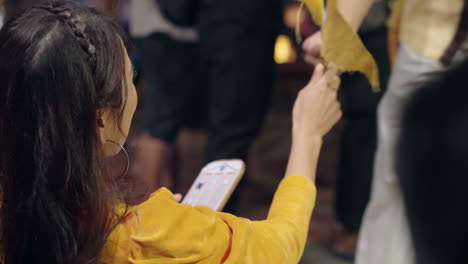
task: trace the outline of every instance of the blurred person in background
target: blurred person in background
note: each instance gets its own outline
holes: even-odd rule
[[[208,138],[204,159],[206,163],[220,159],[236,158],[246,160],[250,146],[260,131],[268,108],[273,87],[274,73],[274,46],[281,19],[281,0],[263,0],[255,1],[245,0],[237,1],[217,0],[184,1],[188,4],[179,9],[186,11],[191,18],[184,24],[173,18],[182,15],[175,12],[175,16],[167,16],[170,6],[180,4],[172,1],[156,1],[165,15],[175,24],[194,27],[198,34],[198,46],[201,58],[205,62],[206,71],[202,77],[206,82],[206,89],[208,110],[207,122]],[[153,129],[153,133],[147,133],[140,139],[147,143],[148,154],[140,160],[145,159],[145,163],[153,163],[153,168],[148,169],[148,177],[159,177],[159,171],[164,165],[157,165],[160,161],[164,161],[162,149],[172,145],[176,135],[181,126],[181,118],[188,113],[183,106],[189,100],[195,99],[186,89],[189,84],[182,82],[191,80],[174,72],[172,78],[176,78],[173,84],[159,82],[160,86],[152,88],[161,98],[148,98],[145,102],[158,106],[145,112],[146,117],[152,116],[161,118],[146,119]],[[190,63],[188,52],[178,54],[179,66],[175,61],[171,63],[172,67],[184,67],[188,74],[200,72],[195,69],[189,70],[194,64],[183,66]],[[134,0],[134,5],[146,6],[146,16],[155,18],[154,1]],[[235,192],[225,210],[231,212],[236,212],[238,192]],[[159,22],[143,22],[142,15],[138,15],[143,23],[132,25],[134,32]],[[148,78],[155,78],[154,84],[157,77],[146,74]],[[154,133],[161,129],[164,133]],[[149,150],[151,144],[153,149]],[[152,14],[148,11],[153,10]]]
[[[412,84],[419,87],[408,103],[404,110],[401,129],[401,134],[398,140],[396,152],[396,168],[400,185],[415,252],[416,264],[422,264],[465,263],[468,258],[468,213],[466,206],[468,201],[466,193],[468,166],[467,160],[468,154],[468,105],[466,101],[468,94],[466,87],[468,82],[468,59],[461,64],[445,74],[438,74],[431,76],[431,81]]]
[[[378,112],[378,144],[375,165],[371,199],[366,211],[363,224],[360,233],[357,256],[356,260],[358,264],[373,264],[377,263],[388,264],[414,263],[414,252],[409,235],[406,216],[403,209],[403,203],[394,164],[396,139],[399,135],[401,126],[402,110],[411,96],[418,88],[414,83],[426,80],[434,73],[446,71],[460,59],[466,57],[466,52],[468,32],[468,7],[465,0],[452,0],[449,5],[446,1],[432,0],[397,0],[395,4],[393,23],[400,26],[391,28],[397,32],[400,45],[397,49],[394,41],[390,47],[399,52],[396,56],[392,72],[387,90],[379,105]],[[356,31],[375,0],[339,0],[339,8],[343,16]],[[319,59],[322,42],[321,33],[317,33],[306,40],[303,46],[308,56]]]
[[[264,117],[269,105],[274,79],[274,45],[278,32],[281,20],[281,2],[277,0],[260,0],[256,1],[246,0],[233,1],[225,0],[198,0],[196,20],[196,27],[198,31],[200,47],[203,58],[207,60],[208,68],[209,105],[210,109],[209,120],[209,139],[206,151],[205,161],[209,162],[218,159],[233,158],[247,159],[249,147],[257,135],[262,125]]]
[[[364,213],[369,200],[371,188],[373,165],[377,141],[377,107],[383,92],[386,88],[390,72],[390,63],[387,42],[388,31],[386,25],[389,14],[388,1],[381,1],[373,6],[359,29],[359,33],[365,45],[376,60],[379,67],[380,83],[381,92],[374,92],[364,75],[357,73],[345,73],[342,77],[342,87],[341,87],[344,118],[345,122],[338,166],[335,212],[339,227],[335,240],[332,246],[332,252],[336,255],[348,259],[353,259],[357,244],[359,231]]]
[[[205,163],[220,159],[239,158],[247,161],[249,149],[261,128],[270,102],[273,89],[274,73],[274,46],[281,21],[282,2],[278,0],[240,0],[236,1],[224,0],[198,0],[196,19],[196,27],[199,34],[199,42],[201,55],[207,62],[207,80],[209,112],[208,123],[208,141],[205,153]],[[228,212],[237,212],[238,193],[236,191],[224,210]]]
[[[143,112],[142,132],[136,141],[137,148],[135,173],[140,175],[150,191],[160,187],[173,188],[175,183],[174,173],[170,169],[174,154],[173,149],[178,132],[185,123],[190,115],[192,103],[196,87],[199,83],[197,74],[201,76],[199,54],[197,46],[198,35],[194,27],[182,27],[176,25],[163,16],[157,1],[149,0],[131,0],[130,7],[129,23],[131,36],[136,40],[138,55],[142,62],[143,77],[145,89],[143,100],[144,107]]]

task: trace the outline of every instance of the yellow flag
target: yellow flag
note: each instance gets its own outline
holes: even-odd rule
[[[304,0],[305,5],[306,5],[310,12],[315,23],[316,24],[319,26],[321,26],[323,22],[324,16],[324,0]]]
[[[326,23],[322,26],[323,40],[323,44],[321,54],[325,61],[335,64],[341,70],[345,72],[361,72],[367,77],[374,91],[379,91],[379,76],[378,67],[373,57],[369,52],[358,35],[346,21],[338,10],[338,4],[337,0],[328,0]],[[314,11],[319,5],[322,0],[304,0],[311,11],[313,11],[306,2],[309,1],[311,6],[314,4]],[[312,17],[324,16],[319,12]]]

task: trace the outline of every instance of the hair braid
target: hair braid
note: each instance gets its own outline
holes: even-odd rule
[[[91,42],[88,36],[85,32],[86,25],[80,21],[78,19],[71,11],[70,9],[56,5],[55,6],[53,2],[48,5],[40,5],[36,7],[50,12],[58,16],[69,26],[78,42],[83,50],[88,54],[91,64],[94,69],[96,60],[96,48]]]

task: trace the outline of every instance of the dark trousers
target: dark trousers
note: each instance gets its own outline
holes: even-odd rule
[[[207,84],[209,89],[209,137],[204,160],[208,162],[219,159],[237,158],[246,160],[249,148],[261,128],[269,104],[273,86],[274,72],[273,50],[280,19],[280,6],[276,4],[274,0],[260,0],[256,1],[246,0],[233,1],[223,0],[200,0],[197,28],[199,32],[202,57],[207,60],[208,74]],[[239,194],[237,190],[224,210],[232,213],[236,211]]]
[[[200,0],[197,28],[200,35],[200,45],[202,57],[207,60],[207,84],[209,91],[209,139],[205,157],[206,163],[217,159],[234,158],[246,159],[249,147],[258,133],[269,104],[273,84],[274,72],[273,49],[277,30],[276,9],[272,7],[270,1],[262,0],[258,1],[244,0],[237,1],[217,0]]]
[[[156,33],[148,37],[137,40],[137,44],[140,58],[141,59],[145,85],[145,93],[142,99],[143,105],[143,129],[152,136],[172,144],[175,140],[180,128],[184,126],[193,115],[196,100],[201,92],[201,81],[204,71],[200,57],[197,44],[193,43],[183,42],[174,40],[166,34],[160,33]]]
[[[206,127],[209,135],[205,153],[205,162],[233,158],[246,160],[249,148],[261,128],[265,114],[268,108],[273,87],[274,71],[273,50],[280,19],[280,8],[269,0],[252,1],[248,0],[233,1],[221,0],[200,0],[196,26],[200,36],[198,47],[198,59],[194,56],[193,47],[188,44],[179,43],[165,36],[158,34],[140,42],[140,47],[147,86],[145,102],[144,126],[153,136],[172,142],[180,127],[191,123],[193,108],[207,107]],[[226,207],[226,211],[235,212],[237,203],[238,192],[236,192]],[[195,87],[197,82],[202,84],[200,88]],[[197,73],[201,80],[196,80]]]
[[[377,106],[383,92],[373,93],[370,86],[362,74],[345,74],[342,79],[343,105],[344,116],[346,123],[342,140],[341,154],[338,171],[336,201],[336,213],[337,219],[344,227],[347,232],[357,232],[360,227],[363,215],[370,197],[371,184],[373,171],[373,163],[377,139],[376,116]],[[382,90],[385,90],[390,72],[390,64],[387,49],[387,31],[384,29],[368,33],[362,36],[364,43],[375,58],[379,66],[381,86]]]

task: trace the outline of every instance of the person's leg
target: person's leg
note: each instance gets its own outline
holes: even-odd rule
[[[273,59],[273,50],[276,34],[276,27],[272,8],[267,1],[220,1],[204,0],[202,4],[199,27],[200,38],[203,54],[208,59],[209,67],[209,101],[210,105],[209,136],[205,158],[206,162],[221,159],[236,158],[246,160],[249,147],[259,131],[269,104],[273,83],[274,64]],[[237,194],[234,194],[224,211],[234,212]]]
[[[333,249],[338,253],[354,253],[357,243],[357,236],[365,209],[369,199],[371,186],[372,172],[377,138],[376,118],[377,106],[383,92],[386,88],[390,71],[390,64],[387,49],[387,30],[383,27],[381,30],[375,31],[362,36],[365,44],[378,63],[381,82],[381,92],[377,93],[373,92],[366,78],[360,74],[348,74],[342,77],[342,87],[344,95],[343,109],[346,122],[343,134],[341,152],[337,180],[336,209],[336,216],[338,221],[343,227],[343,233],[338,236]]]
[[[408,230],[402,202],[394,167],[394,153],[395,143],[399,134],[402,115],[402,109],[414,91],[417,83],[427,80],[431,73],[446,70],[441,63],[426,58],[403,46],[399,51],[390,80],[388,89],[379,105],[378,114],[378,146],[374,171],[374,177],[372,187],[371,200],[367,208],[360,234],[356,263],[361,264],[398,264],[402,263],[409,264],[414,263],[414,256]]]
[[[197,63],[197,52],[195,44],[176,41],[163,34],[155,34],[147,38],[138,41],[139,50],[141,54],[145,86],[145,95],[143,99],[144,110],[143,119],[143,133],[137,140],[136,144],[138,149],[136,157],[137,170],[152,191],[158,187],[174,187],[174,179],[172,173],[168,172],[173,155],[174,149],[173,144],[179,130],[185,119],[187,105],[190,100],[190,85],[191,76]]]
[[[212,62],[210,73],[210,110],[209,139],[206,151],[206,162],[224,158],[233,158],[246,159],[250,144],[256,136],[261,126],[270,101],[271,92],[273,87],[273,46],[274,38],[270,36],[263,37],[253,36],[248,36],[249,39],[239,41],[230,45],[224,51],[220,51],[219,57]]]

